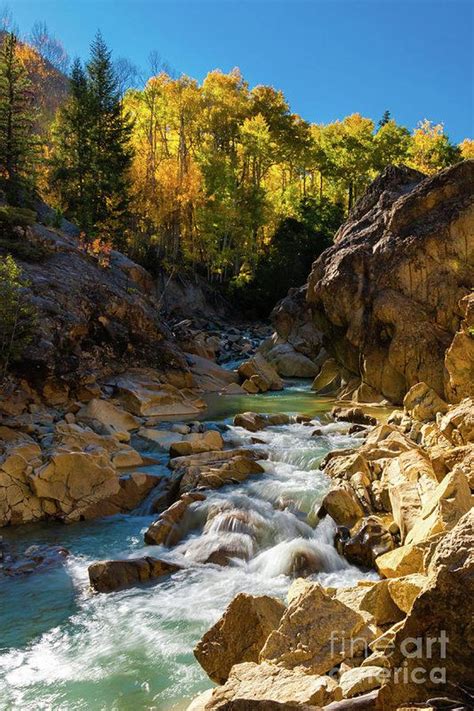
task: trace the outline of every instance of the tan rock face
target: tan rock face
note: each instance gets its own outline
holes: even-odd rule
[[[195,657],[211,679],[217,683],[224,684],[227,680],[232,667],[243,662],[258,662],[259,654],[271,632],[278,627],[285,608],[284,604],[277,599],[266,596],[256,597],[242,593],[235,597],[228,607],[221,619],[205,634],[194,650]]]
[[[283,301],[275,310],[273,320],[281,339],[295,338],[289,322],[306,329],[302,339],[308,345],[325,337],[330,353],[341,369],[345,370],[393,403],[401,403],[408,390],[417,383],[424,382],[442,398],[458,401],[464,396],[473,394],[473,346],[468,324],[472,319],[472,304],[459,303],[474,285],[474,242],[472,226],[474,219],[474,161],[465,161],[428,178],[406,168],[389,167],[378,177],[355,207],[335,238],[335,243],[315,261],[306,289],[306,304],[293,306]],[[282,313],[287,306],[291,311],[286,319]],[[309,322],[312,326],[311,336],[307,334]]]
[[[405,613],[409,613],[414,601],[426,584],[427,580],[426,576],[418,574],[413,574],[402,577],[388,580],[388,590],[390,595],[397,607]]]
[[[341,693],[335,680],[325,676],[317,676],[306,674],[300,670],[293,670],[283,669],[268,663],[256,664],[250,662],[234,666],[225,685],[215,690],[205,707],[207,711],[217,709],[234,708],[232,704],[239,700],[241,709],[250,709],[259,703],[267,702],[272,709],[271,702],[278,704],[278,708],[294,709],[303,708],[307,705],[320,707],[335,699],[341,698]]]
[[[280,376],[289,377],[314,378],[318,372],[318,367],[312,360],[303,354],[298,352],[288,343],[274,345],[273,347],[266,351],[265,356],[268,362],[273,365]]]
[[[261,660],[280,665],[288,669],[300,669],[310,674],[324,674],[350,654],[350,641],[365,624],[363,617],[349,608],[338,600],[330,597],[317,583],[304,590],[299,596],[292,598],[277,630],[271,633],[261,653]]]
[[[91,586],[98,592],[103,592],[107,593],[126,588],[135,586],[177,571],[180,567],[169,562],[150,557],[141,558],[126,560],[115,560],[98,562],[89,566],[88,572]]]

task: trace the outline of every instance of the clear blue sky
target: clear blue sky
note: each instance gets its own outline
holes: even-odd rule
[[[226,71],[237,65],[250,85],[270,84],[283,90],[293,110],[309,121],[327,122],[355,112],[377,119],[388,108],[397,120],[411,128],[422,118],[444,123],[452,141],[474,136],[474,3],[469,0],[186,0],[13,0],[9,6],[22,33],[27,33],[35,20],[45,20],[52,33],[61,39],[72,56],[87,57],[88,45],[99,27],[115,56],[125,56],[144,69],[150,50],[157,50],[174,69],[201,80],[210,69],[219,68]]]

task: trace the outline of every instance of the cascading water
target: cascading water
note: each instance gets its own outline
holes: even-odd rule
[[[327,517],[314,528],[315,514],[329,483],[316,466],[329,450],[355,445],[346,425],[317,423],[313,428],[299,424],[270,428],[254,435],[231,425],[225,435],[228,445],[251,447],[254,436],[269,455],[262,463],[265,471],[240,484],[209,492],[204,501],[192,503],[183,522],[181,542],[172,549],[143,545],[143,532],[156,517],[148,514],[150,504],[145,504],[133,515],[124,515],[67,526],[41,526],[17,528],[11,538],[24,548],[31,542],[61,543],[73,552],[65,567],[34,576],[1,582],[0,595],[3,604],[4,634],[0,646],[0,709],[130,710],[135,709],[185,709],[188,699],[211,684],[192,656],[193,645],[218,618],[238,591],[284,597],[294,576],[307,575],[329,586],[351,585],[366,575],[340,557],[333,546],[334,523]],[[135,588],[108,595],[92,595],[88,588],[87,567],[94,559],[134,556],[148,554],[182,563],[184,569],[148,587]],[[288,409],[288,391],[279,396],[261,397],[259,403],[266,402],[269,410]],[[308,410],[316,399],[293,391],[292,412]],[[241,410],[249,407],[249,399],[238,402]],[[315,426],[321,434],[312,437]],[[222,400],[216,410],[222,412]]]

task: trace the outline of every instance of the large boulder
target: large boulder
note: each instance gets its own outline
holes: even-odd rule
[[[47,500],[53,507],[52,511],[56,510],[57,516],[69,521],[78,520],[84,515],[86,509],[91,505],[118,493],[120,489],[119,481],[116,470],[111,461],[108,452],[101,448],[90,447],[88,451],[79,451],[57,450],[52,453],[47,463],[36,469],[29,476],[29,481],[32,491],[38,498]]]
[[[271,633],[260,655],[261,659],[290,669],[300,669],[308,674],[324,674],[350,654],[351,642],[364,627],[365,621],[362,616],[325,592],[319,584],[303,586],[300,594],[292,597],[277,629]]]
[[[259,664],[248,662],[234,666],[230,673],[227,683],[214,691],[204,707],[207,711],[231,709],[246,711],[257,709],[269,711],[297,709],[318,708],[335,699],[341,698],[341,693],[335,680],[328,676],[318,676],[304,673],[301,669],[289,670],[267,663]]]
[[[29,485],[29,476],[33,473],[33,469],[41,465],[41,448],[27,436],[19,439],[13,438],[9,441],[3,440],[4,446],[3,452],[0,458],[0,526],[11,524],[16,524],[28,522],[42,518],[44,514],[42,502],[32,491]],[[8,428],[0,428],[0,435],[2,439],[8,436]]]
[[[96,420],[110,429],[112,433],[120,435],[139,428],[140,424],[140,420],[107,400],[93,399],[88,402],[86,406],[80,410],[76,417],[79,420],[84,419],[85,421],[92,420]]]
[[[451,531],[441,538],[429,563],[427,583],[414,600],[408,615],[395,634],[390,663],[393,671],[404,666],[404,683],[397,683],[397,677],[391,673],[379,696],[380,708],[387,711],[429,699],[446,697],[458,703],[459,708],[470,708],[471,704],[462,691],[463,686],[467,691],[472,684],[472,668],[474,656],[473,618],[474,608],[474,509],[465,514]]]
[[[131,587],[150,581],[177,571],[181,568],[173,563],[149,557],[124,560],[113,560],[97,562],[90,565],[88,569],[90,584],[95,591],[107,593]]]
[[[259,654],[271,632],[278,627],[285,608],[284,604],[277,599],[267,596],[252,596],[241,592],[232,601],[221,618],[203,637],[197,645],[194,651],[196,658],[211,679],[219,684],[224,684],[227,680],[232,667],[243,662],[258,662]]]
[[[110,385],[114,387],[118,399],[124,408],[134,415],[144,417],[159,417],[179,415],[195,415],[199,413],[200,409],[194,401],[186,397],[184,393],[173,385],[163,381],[163,376],[156,371],[148,368],[142,368],[129,371],[108,381]]]
[[[265,356],[269,363],[274,366],[280,376],[285,377],[314,378],[318,372],[318,366],[309,358],[302,353],[297,352],[290,343],[281,343],[275,345],[266,352]]]
[[[313,265],[306,289],[306,303],[298,299],[297,309],[291,301],[292,314],[284,319],[285,302],[277,306],[273,320],[282,340],[293,338],[291,323],[308,328],[308,318],[312,328],[311,336],[305,338],[308,344],[320,340],[340,367],[393,403],[402,403],[406,393],[415,383],[423,382],[444,399],[458,401],[464,396],[473,395],[474,383],[472,376],[473,348],[469,323],[472,319],[472,305],[464,301],[474,285],[474,241],[471,236],[474,216],[474,161],[466,160],[428,178],[417,172],[404,167],[389,167],[377,178],[351,212],[348,219],[337,233],[334,245],[325,250]]]
[[[259,391],[265,392],[269,390],[281,390],[284,384],[274,366],[269,363],[259,352],[253,357],[239,366],[238,371],[239,375],[243,382],[250,381],[257,387]]]

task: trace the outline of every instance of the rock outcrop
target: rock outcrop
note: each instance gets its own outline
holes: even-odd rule
[[[371,401],[381,398],[400,404],[411,386],[422,381],[441,398],[455,403],[474,393],[474,342],[472,332],[474,313],[474,297],[471,292],[474,285],[474,161],[468,159],[429,178],[407,168],[389,167],[377,178],[336,235],[335,244],[324,252],[314,264],[305,292],[292,292],[273,312],[273,321],[278,335],[303,354],[316,360],[321,344],[339,367],[339,383],[348,399]]]

